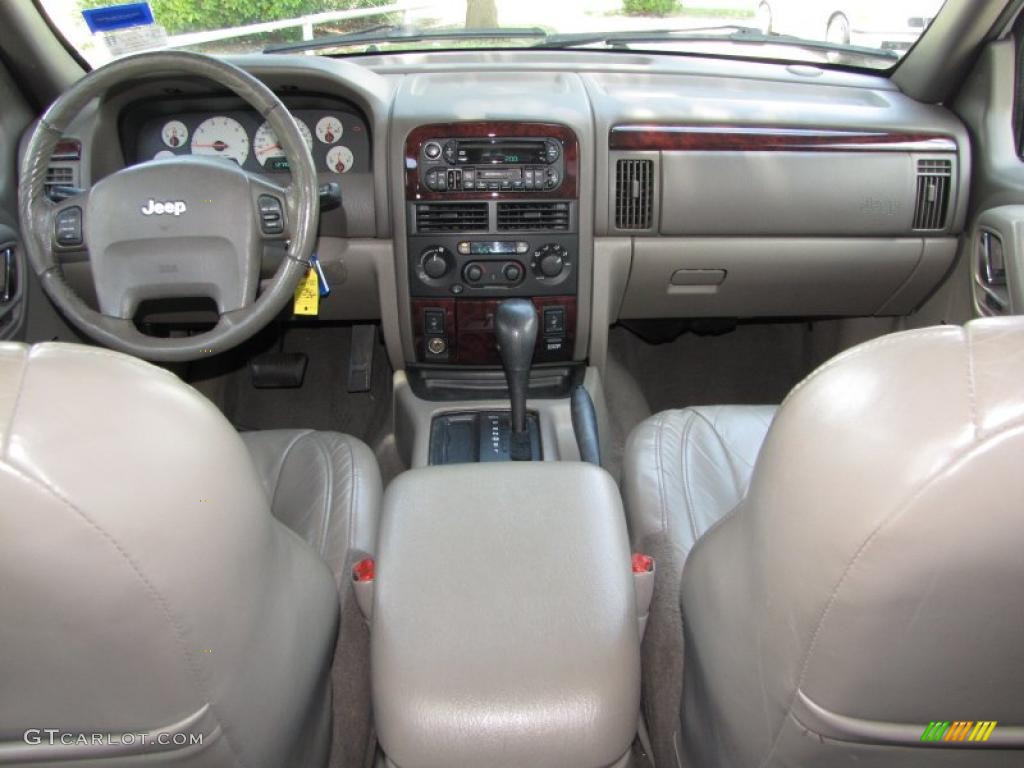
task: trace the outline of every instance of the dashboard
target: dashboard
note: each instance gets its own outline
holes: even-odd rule
[[[321,213],[318,255],[333,292],[321,305],[321,320],[379,320],[394,366],[448,367],[496,364],[492,319],[499,300],[513,295],[532,299],[545,325],[536,358],[555,364],[604,359],[608,326],[618,321],[669,318],[808,318],[906,315],[921,305],[949,273],[966,220],[971,161],[970,139],[963,123],[944,107],[914,102],[885,77],[830,69],[633,53],[452,51],[333,59],[317,56],[253,55],[228,58],[272,87],[300,123],[321,181],[338,183],[343,205]],[[83,187],[134,163],[193,152],[223,157],[254,172],[280,178],[288,173],[287,160],[257,112],[206,83],[165,75],[128,87],[83,112],[68,134],[79,150],[53,160],[53,176]]]

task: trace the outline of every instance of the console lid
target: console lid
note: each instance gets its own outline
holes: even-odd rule
[[[618,490],[608,473],[592,465],[565,461],[527,464],[455,465],[412,470],[393,480],[385,496],[378,554],[371,644],[374,709],[380,742],[391,764],[400,768],[448,768],[452,766],[600,768],[616,764],[629,750],[639,714],[639,642],[628,538]]]

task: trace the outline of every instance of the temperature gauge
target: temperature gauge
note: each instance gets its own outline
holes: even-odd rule
[[[338,173],[346,173],[351,169],[354,163],[354,158],[353,154],[349,148],[343,145],[338,145],[329,150],[326,157],[326,165],[330,171]]]

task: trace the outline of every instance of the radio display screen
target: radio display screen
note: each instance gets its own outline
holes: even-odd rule
[[[538,141],[526,141],[493,143],[485,141],[463,141],[458,143],[458,164],[502,164],[544,163],[546,159],[546,148],[544,140]]]
[[[474,242],[470,243],[470,253],[474,255],[490,255],[513,254],[517,253],[516,244],[514,241],[508,242],[495,241],[493,242]]]

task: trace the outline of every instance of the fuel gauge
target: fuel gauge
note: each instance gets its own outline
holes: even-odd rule
[[[320,118],[315,127],[315,131],[318,139],[325,144],[332,144],[340,139],[343,134],[343,126],[341,122],[337,117],[331,116]]]

